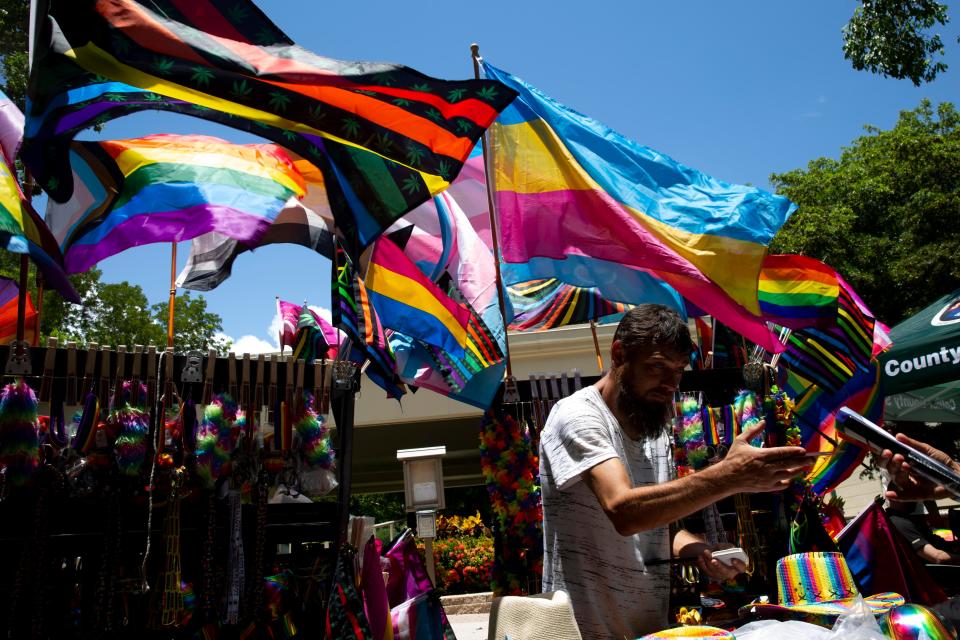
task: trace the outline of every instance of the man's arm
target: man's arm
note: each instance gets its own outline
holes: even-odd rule
[[[736,558],[732,560],[730,565],[713,558],[712,552],[720,549],[733,547],[728,543],[720,543],[714,546],[709,545],[701,537],[681,528],[674,536],[671,542],[672,556],[680,558],[696,558],[698,568],[714,580],[724,580],[731,579],[747,570],[747,565]]]
[[[960,557],[943,550],[939,549],[928,543],[916,550],[919,556],[928,562],[938,564],[947,564],[960,562]]]
[[[668,525],[721,499],[737,493],[778,491],[787,487],[791,479],[812,465],[810,459],[804,457],[805,449],[798,447],[754,448],[748,442],[758,435],[764,426],[762,422],[737,437],[724,460],[699,472],[661,484],[632,487],[622,462],[615,458],[608,459],[583,472],[582,479],[593,492],[605,513],[618,532],[624,536]]]

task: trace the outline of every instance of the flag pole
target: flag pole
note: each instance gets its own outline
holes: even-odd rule
[[[19,351],[25,338],[25,319],[28,279],[29,264],[27,254],[20,254],[19,284],[18,305],[17,330],[17,350],[22,356],[24,351]]]
[[[597,361],[599,371],[602,376],[604,371],[602,355],[601,353],[595,321],[591,318],[590,324]]]
[[[283,325],[284,323],[280,305],[280,300],[279,296],[275,296],[276,304],[277,316],[280,322],[279,328],[278,339],[278,343],[280,351],[281,356],[283,355],[284,347],[283,340],[284,330]]]
[[[34,323],[34,335],[33,346],[39,346],[41,327],[41,321],[43,308],[44,286],[44,280],[41,272],[38,270],[36,274],[37,299]]]
[[[486,131],[480,136],[482,152],[490,223],[491,236],[497,289],[504,329],[504,346],[506,365],[506,377],[503,403],[515,403],[520,401],[515,378],[513,374],[509,348],[507,306],[500,266],[500,253],[498,237],[498,227],[493,194],[493,188],[488,164],[490,159],[486,135]],[[480,79],[480,63],[481,59],[478,43],[472,43],[470,47],[475,79]]]
[[[170,349],[174,347],[174,326],[175,308],[176,286],[176,265],[177,245],[176,241],[171,243],[171,275],[169,297],[168,326],[167,327],[167,348]]]
[[[17,355],[21,356],[25,355],[25,350],[22,350],[22,343],[25,338],[25,324],[26,302],[28,294],[28,284],[29,262],[27,254],[20,254],[18,304],[16,350]],[[31,205],[32,197],[32,180],[29,172],[25,172],[24,177],[24,196],[29,207]]]

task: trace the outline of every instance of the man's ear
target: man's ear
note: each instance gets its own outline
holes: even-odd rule
[[[622,343],[620,340],[614,340],[611,349],[611,359],[614,367],[620,367],[624,362],[624,351]]]

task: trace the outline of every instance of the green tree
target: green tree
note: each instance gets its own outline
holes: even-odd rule
[[[4,93],[23,110],[25,102],[28,74],[28,48],[29,0],[0,0],[0,33],[4,34],[0,40],[0,79]]]
[[[220,315],[207,311],[207,300],[202,296],[192,297],[189,291],[176,296],[174,308],[175,312],[174,331],[174,345],[177,352],[196,350],[205,353],[209,347],[216,349],[219,354],[226,355],[232,345],[231,341],[218,335],[222,330],[222,321]],[[155,325],[160,328],[163,339],[162,344],[166,345],[166,331],[169,309],[169,301],[163,301],[152,306],[152,315]]]
[[[960,224],[960,115],[952,103],[942,103],[935,109],[926,99],[914,110],[902,112],[895,126],[889,131],[866,125],[865,134],[843,149],[839,159],[817,158],[801,169],[770,176],[776,190],[798,204],[799,209],[773,239],[770,252],[806,254],[825,261],[845,277],[882,321],[892,325],[911,315],[942,294],[960,287]]]
[[[947,5],[931,0],[861,0],[861,4],[843,30],[843,53],[856,70],[865,70],[898,79],[909,79],[916,85],[933,80],[938,74],[947,70],[947,65],[938,59],[944,52],[943,44],[938,34],[930,32],[937,25],[943,26],[948,22]]]

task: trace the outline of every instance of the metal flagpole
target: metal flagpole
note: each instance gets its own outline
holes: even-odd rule
[[[490,159],[486,135],[486,131],[480,137],[484,162],[484,168],[494,262],[497,288],[503,321],[506,365],[506,376],[503,403],[518,403],[520,399],[515,377],[513,375],[509,346],[507,308],[505,293],[501,274],[498,229],[489,165]],[[480,62],[482,58],[479,52],[479,45],[474,43],[470,46],[475,78],[480,80]]]

